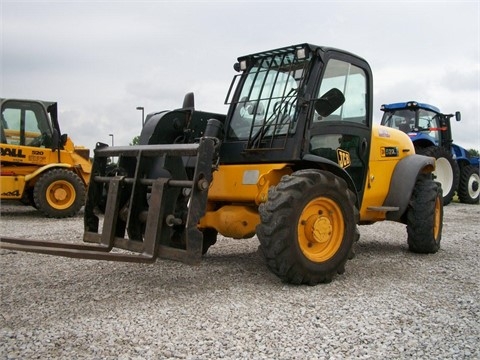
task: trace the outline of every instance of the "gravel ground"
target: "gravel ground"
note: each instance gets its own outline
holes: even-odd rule
[[[1,276],[0,359],[15,359],[218,359],[321,359],[368,358],[480,359],[479,251],[480,233],[480,206],[453,203],[445,208],[444,230],[441,250],[435,255],[417,255],[407,251],[405,226],[388,222],[360,227],[361,236],[356,257],[347,263],[346,272],[331,283],[312,287],[285,285],[268,271],[257,251],[258,239],[238,240],[222,238],[211,248],[200,266],[191,266],[169,261],[159,261],[151,265],[80,260],[0,250]],[[66,220],[45,219],[32,208],[2,204],[0,235],[80,242],[82,237],[82,215]]]

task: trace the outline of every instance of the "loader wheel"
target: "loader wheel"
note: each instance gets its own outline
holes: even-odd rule
[[[43,174],[38,180],[35,185],[33,194],[36,207],[48,217],[59,218],[71,217],[78,213],[78,212],[84,204],[85,198],[85,186],[81,179],[72,171],[64,169],[53,169]]]
[[[435,253],[439,250],[443,223],[443,212],[442,191],[441,186],[432,180],[421,176],[417,181],[414,188],[407,211],[406,223],[407,223],[408,242],[409,250],[416,253]]]
[[[358,211],[355,205],[355,194],[349,190],[345,181],[329,172],[318,170],[302,170],[294,173],[290,176],[284,176],[278,185],[269,190],[268,201],[259,207],[261,222],[257,229],[257,235],[260,241],[260,247],[266,259],[268,268],[284,281],[293,284],[305,284],[312,285],[329,282],[336,273],[340,274],[344,272],[345,263],[351,254],[353,243],[358,237],[356,226],[358,222]]]
[[[415,149],[418,154],[436,158],[435,170],[433,173],[436,181],[440,183],[443,191],[443,204],[448,205],[451,201],[459,184],[460,172],[458,165],[451,153],[442,147],[432,146],[425,148]]]
[[[480,181],[479,168],[471,165],[467,165],[462,168],[459,186],[457,192],[460,202],[468,204],[474,204],[479,203],[480,193]]]

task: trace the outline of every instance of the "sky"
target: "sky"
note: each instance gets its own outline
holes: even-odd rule
[[[0,0],[0,97],[57,101],[62,133],[68,133],[76,144],[94,149],[96,142],[127,146],[141,132],[142,116],[137,107],[144,107],[146,113],[180,108],[185,94],[194,91],[195,105],[198,110],[226,113],[225,97],[234,74],[233,65],[240,56],[305,42],[344,49],[365,58],[372,68],[374,81],[374,122],[379,123],[382,115],[381,104],[414,100],[435,105],[445,113],[462,112],[462,120],[451,125],[455,142],[468,149],[480,149],[480,4],[479,0],[469,1],[233,1],[44,1]]]

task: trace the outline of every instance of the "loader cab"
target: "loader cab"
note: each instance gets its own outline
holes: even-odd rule
[[[48,148],[52,147],[56,139],[58,140],[59,129],[52,124],[53,117],[56,117],[56,103],[46,103],[38,101],[24,100],[9,100],[1,99],[1,142],[5,144],[21,146],[40,147]]]
[[[414,101],[409,102],[386,104],[382,105],[381,109],[384,113],[381,122],[382,125],[398,129],[408,134],[417,146],[424,148],[430,146],[443,146],[449,150],[452,142],[452,137],[450,119],[455,116],[456,121],[460,121],[462,115],[458,111],[454,114],[444,114],[435,106]]]
[[[372,108],[372,79],[370,67],[366,61],[350,53],[335,49],[304,44],[241,57],[234,68],[241,73],[233,79],[226,101],[230,105],[225,124],[225,134],[220,157],[223,163],[291,163],[294,169],[315,167],[327,169],[348,178],[351,186],[361,197],[365,182],[370,147]]]

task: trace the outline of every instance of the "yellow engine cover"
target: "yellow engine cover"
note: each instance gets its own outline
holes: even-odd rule
[[[288,164],[248,164],[244,165],[221,165],[213,174],[213,180],[208,192],[208,203],[206,215],[200,221],[199,228],[214,228],[222,235],[234,238],[248,238],[254,236],[256,227],[260,221],[258,210],[258,205],[268,199],[268,188],[279,183],[281,177],[292,172]]]

